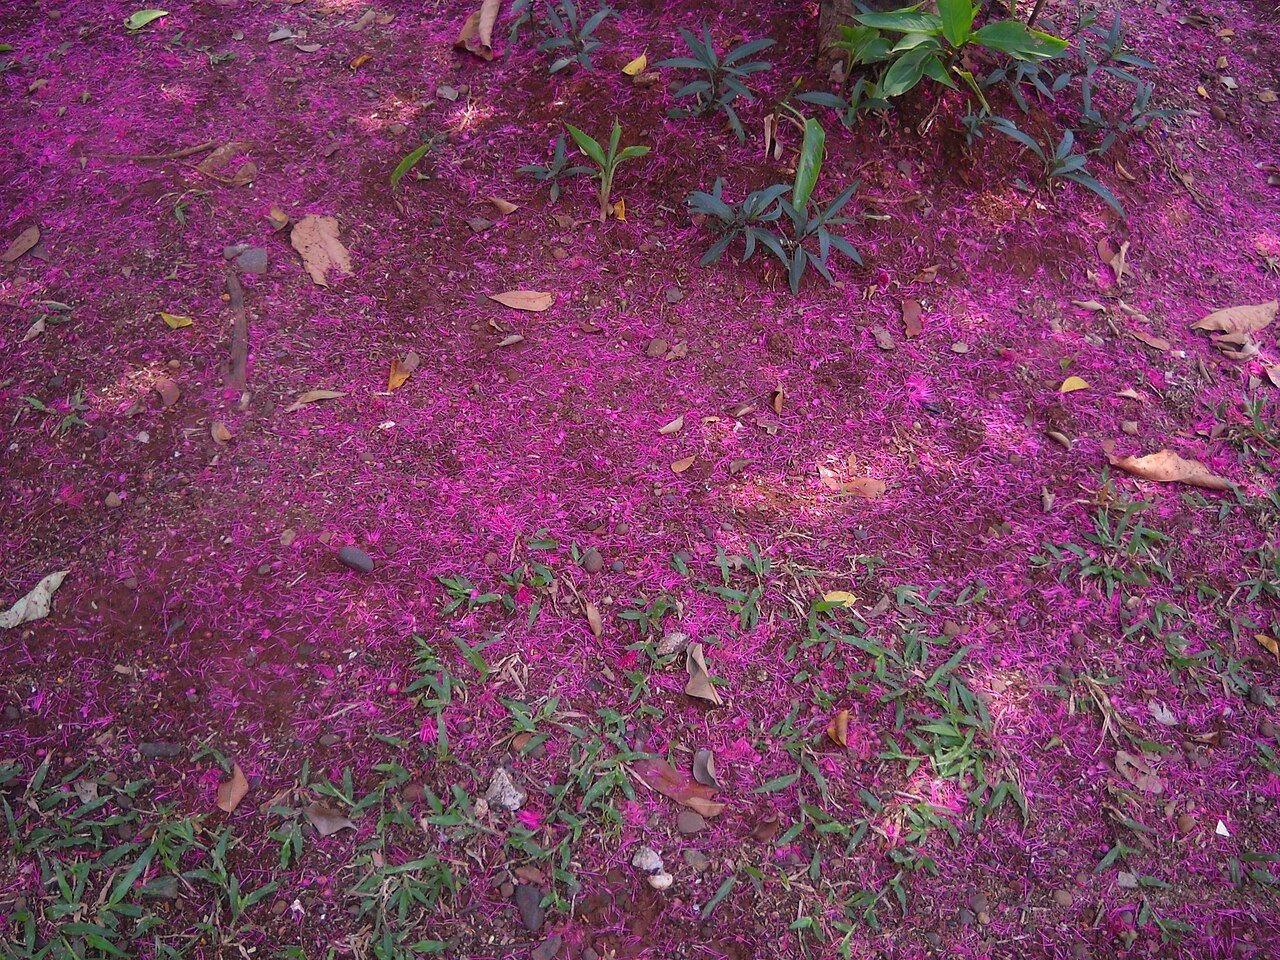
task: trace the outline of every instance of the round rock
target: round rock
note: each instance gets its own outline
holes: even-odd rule
[[[372,573],[375,566],[374,561],[370,555],[357,547],[348,545],[340,549],[338,555],[339,562],[350,569],[366,574]]]

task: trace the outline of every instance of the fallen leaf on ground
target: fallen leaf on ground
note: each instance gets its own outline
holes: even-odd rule
[[[128,30],[135,32],[142,29],[154,21],[169,15],[168,11],[160,9],[144,9],[133,13],[123,21]]]
[[[1171,342],[1163,338],[1135,329],[1128,330],[1129,335],[1148,346],[1161,351],[1166,351],[1170,350],[1172,346]]]
[[[321,837],[326,837],[346,829],[356,829],[355,824],[349,819],[326,805],[317,802],[305,807],[303,811],[307,819],[315,828]]]
[[[922,331],[921,315],[922,311],[921,303],[913,299],[907,299],[902,302],[902,314],[906,337],[911,339],[921,336]]]
[[[197,169],[206,174],[215,174],[235,156],[248,148],[250,144],[243,142],[234,141],[223,144],[215,149],[196,165]]]
[[[183,315],[177,315],[161,312],[159,317],[172,329],[178,329],[192,325],[194,321],[191,317]]]
[[[756,822],[752,829],[752,837],[760,843],[771,843],[778,833],[781,825],[777,812],[771,808],[767,808],[758,814]]]
[[[218,808],[228,813],[234,812],[249,791],[249,783],[238,763],[233,763],[232,779],[220,785],[217,791],[217,804]]]
[[[586,616],[591,630],[594,636],[598,639],[602,636],[604,627],[602,617],[598,608],[593,602],[587,601],[584,606]]]
[[[700,784],[683,775],[662,758],[636,760],[631,766],[632,771],[650,788],[708,818],[714,818],[722,812],[725,805],[714,800],[716,793],[714,788]]]
[[[722,705],[723,701],[716,687],[711,681],[704,656],[702,643],[689,644],[686,650],[686,668],[689,674],[689,679],[685,688],[685,694],[709,701],[717,705]]]
[[[223,422],[217,421],[212,424],[211,429],[211,436],[214,441],[219,444],[224,444],[230,442],[232,435],[230,431]]]
[[[368,53],[361,53],[352,59],[348,64],[348,68],[354,72],[358,70],[373,59],[372,55]]]
[[[823,597],[824,601],[843,606],[851,606],[858,601],[858,597],[854,594],[848,591],[841,590],[827,591]]]
[[[1280,301],[1274,300],[1262,304],[1235,306],[1216,311],[1193,323],[1192,329],[1197,330],[1214,331],[1228,334],[1257,332],[1269,326],[1276,319]]]
[[[1178,482],[1213,490],[1227,490],[1231,488],[1230,482],[1212,472],[1203,464],[1198,461],[1184,458],[1166,449],[1153,454],[1138,457],[1132,456],[1117,457],[1109,454],[1108,459],[1112,465],[1141,478],[1158,482]]]
[[[648,63],[646,54],[643,53],[627,63],[621,70],[624,75],[633,77],[643,72],[647,67]]]
[[[266,215],[266,217],[271,225],[273,231],[277,232],[281,230],[289,224],[290,220],[289,216],[278,206],[272,206]]]
[[[39,228],[33,225],[22,231],[10,244],[3,255],[0,255],[0,261],[8,263],[14,262],[25,254],[37,244],[41,235]]]
[[[555,301],[555,295],[548,292],[525,290],[513,290],[495,294],[489,294],[488,298],[512,309],[533,312],[542,312],[548,309]]]
[[[1090,386],[1087,381],[1077,376],[1070,376],[1064,380],[1059,389],[1059,392],[1064,394],[1086,389]]]
[[[509,215],[519,209],[517,205],[496,196],[489,196],[489,201],[500,214],[505,215]]]
[[[699,784],[715,788],[720,788],[716,776],[714,754],[710,749],[703,748],[696,751],[693,758],[692,767],[694,778]]]
[[[829,738],[838,746],[847,748],[848,744],[847,733],[848,735],[849,714],[848,710],[842,710],[834,716],[829,723],[826,731]]]
[[[493,60],[492,34],[501,5],[501,0],[483,0],[479,8],[470,15],[465,22],[454,45],[455,49],[463,49],[489,61]]]
[[[31,324],[24,335],[23,340],[24,343],[34,339],[46,331],[46,324],[43,318],[39,318]]]
[[[410,350],[403,359],[397,358],[392,360],[387,390],[393,391],[404,385],[419,365],[420,359],[417,352]]]
[[[841,488],[844,493],[872,500],[877,499],[885,493],[887,489],[886,484],[873,478],[859,477],[851,477],[844,481]]]
[[[524,341],[525,338],[522,334],[514,333],[503,338],[497,345],[500,348],[511,346]]]
[[[327,275],[333,271],[346,276],[353,272],[349,253],[339,239],[339,224],[336,218],[329,216],[306,215],[294,226],[290,235],[290,243],[301,256],[308,274],[316,284],[329,287]]]
[[[660,428],[659,427],[658,434],[666,436],[677,434],[684,426],[683,415],[680,415]]]
[[[616,220],[622,222],[626,222],[626,207],[625,198],[620,198],[611,205],[611,211]]]
[[[167,408],[172,406],[177,402],[180,397],[180,389],[174,381],[168,378],[160,378],[153,386],[161,399],[162,407]]]
[[[1280,659],[1280,642],[1275,638],[1265,634],[1256,634],[1255,638],[1260,645],[1278,659]]]
[[[1117,249],[1109,239],[1104,237],[1098,244],[1098,251],[1101,258],[1112,270],[1117,284],[1122,284],[1126,275],[1127,255],[1130,245],[1128,241],[1122,242]]]
[[[285,409],[286,413],[294,412],[309,404],[319,401],[336,399],[345,396],[345,391],[339,391],[323,389],[308,390],[297,397],[294,403]]]
[[[1158,795],[1163,793],[1164,787],[1161,779],[1143,757],[1121,750],[1116,753],[1115,760],[1116,768],[1129,782],[1142,791]]]
[[[695,461],[697,456],[690,456],[676,461],[671,464],[671,470],[677,474],[681,474],[691,468]]]
[[[1098,301],[1092,300],[1073,300],[1072,304],[1078,307],[1095,312],[1103,312],[1107,309],[1105,305]]]
[[[52,596],[60,587],[69,570],[62,570],[47,575],[30,591],[0,615],[0,629],[9,629],[19,625],[46,617],[50,611]]]

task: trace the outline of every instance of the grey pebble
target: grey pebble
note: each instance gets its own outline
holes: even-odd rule
[[[677,820],[677,827],[680,833],[687,836],[696,834],[706,829],[707,824],[704,818],[696,812],[691,810],[686,810],[679,814]]]
[[[541,926],[544,919],[544,912],[541,906],[542,895],[538,888],[530,884],[521,883],[517,887],[514,894],[514,901],[519,912],[521,922],[527,931],[537,931]]]
[[[695,872],[702,873],[706,871],[710,866],[710,861],[708,857],[700,851],[695,849],[687,849],[683,851],[683,857],[687,865],[691,867]]]
[[[345,546],[338,551],[338,560],[345,566],[358,572],[369,574],[374,570],[374,561],[368,553],[354,546]]]
[[[184,751],[180,745],[166,742],[147,742],[139,745],[138,749],[141,756],[146,759],[170,759],[178,757]]]
[[[237,256],[235,262],[241,271],[251,274],[262,275],[268,271],[268,258],[267,251],[260,247],[253,247],[245,250]]]
[[[222,255],[227,260],[232,260],[239,256],[249,249],[249,245],[245,243],[240,243],[224,247]]]
[[[591,548],[583,555],[582,564],[585,570],[589,573],[594,574],[599,572],[603,569],[604,563],[602,556],[597,549]]]
[[[610,565],[611,571],[615,573],[623,573],[626,568],[622,560],[615,560]]]

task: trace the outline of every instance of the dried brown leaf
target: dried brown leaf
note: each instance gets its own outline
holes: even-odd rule
[[[714,818],[724,811],[724,804],[715,800],[716,792],[714,788],[700,784],[682,774],[661,758],[636,760],[630,768],[645,785],[708,818]]]
[[[22,231],[10,244],[3,255],[0,255],[0,262],[10,263],[14,262],[31,250],[39,241],[41,234],[37,226],[33,225]]]
[[[834,716],[829,723],[826,731],[829,738],[840,747],[848,748],[848,734],[849,714],[848,710],[842,710]]]
[[[591,630],[593,634],[597,639],[601,638],[604,628],[603,618],[598,608],[593,602],[587,601],[584,606],[586,616]]]
[[[339,239],[339,224],[336,218],[329,216],[307,215],[294,226],[290,235],[291,244],[301,256],[308,274],[316,284],[328,287],[328,273],[335,272],[346,276],[353,272],[349,253]]]
[[[676,461],[671,464],[671,470],[677,474],[681,474],[692,467],[696,459],[695,454]]]
[[[290,221],[289,217],[279,205],[273,205],[268,212],[266,216],[274,232],[278,232],[288,225]]]
[[[845,480],[841,487],[842,491],[847,494],[873,500],[882,496],[887,490],[886,484],[873,478],[859,477],[852,477]]]
[[[495,294],[489,294],[488,298],[513,309],[532,312],[542,312],[548,309],[555,301],[555,295],[548,292],[525,290],[513,290]]]
[[[717,705],[722,705],[723,701],[716,687],[711,680],[705,660],[702,644],[692,643],[686,650],[686,668],[689,674],[689,679],[685,688],[685,693],[696,698],[707,700]]]
[[[494,196],[490,196],[488,200],[501,215],[509,215],[519,209],[518,205],[512,203],[504,199]]]
[[[696,751],[693,758],[692,767],[694,779],[700,784],[715,788],[720,788],[716,776],[714,753],[709,749],[704,748]]]
[[[1129,329],[1127,332],[1133,337],[1148,346],[1159,351],[1166,352],[1171,349],[1172,345],[1170,341],[1138,329]]]
[[[403,386],[420,363],[420,359],[416,351],[411,351],[403,358],[394,358],[391,365],[388,383],[388,391],[393,391]]]
[[[326,805],[316,802],[304,808],[303,812],[307,819],[315,828],[321,837],[326,837],[347,829],[356,829],[355,824],[349,819]]]
[[[220,421],[215,421],[211,426],[211,436],[215,443],[220,445],[225,444],[231,441],[232,435],[226,424]]]
[[[315,402],[340,398],[346,395],[344,391],[339,391],[323,389],[308,390],[297,397],[295,402],[285,409],[286,413],[295,412],[305,406]]]
[[[206,174],[215,174],[235,156],[248,148],[249,144],[245,142],[231,141],[218,147],[211,152],[197,165],[197,169]]]
[[[1164,787],[1162,780],[1144,757],[1121,750],[1116,753],[1115,764],[1118,771],[1127,780],[1140,790],[1156,795],[1163,793]]]
[[[160,378],[153,385],[153,387],[159,395],[161,399],[162,406],[166,408],[173,406],[180,397],[180,389],[174,381],[168,378]]]
[[[1260,633],[1255,635],[1256,641],[1265,649],[1280,661],[1280,641],[1269,635]]]
[[[493,59],[492,34],[501,5],[501,0],[482,0],[481,6],[467,18],[454,45],[456,49],[466,50],[489,62]]]
[[[1240,333],[1254,333],[1266,328],[1274,321],[1280,308],[1280,301],[1273,300],[1264,304],[1235,306],[1216,311],[1192,324],[1192,329],[1220,332],[1229,334]]]
[[[660,435],[668,436],[676,434],[682,429],[684,424],[683,415],[680,415],[657,430]]]
[[[249,792],[249,783],[238,763],[234,763],[231,779],[218,787],[217,794],[217,804],[218,808],[228,813],[233,812]]]
[[[1141,478],[1157,482],[1178,482],[1213,490],[1227,490],[1232,487],[1229,481],[1213,473],[1199,461],[1184,458],[1169,450],[1165,449],[1156,453],[1143,456],[1129,456],[1119,457],[1109,454],[1108,459],[1112,465]]]
[[[922,324],[921,319],[922,307],[918,300],[908,299],[902,302],[902,315],[906,335],[909,340],[919,337],[922,332]]]

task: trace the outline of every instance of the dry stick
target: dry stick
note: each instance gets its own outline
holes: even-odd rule
[[[246,372],[248,353],[248,322],[243,289],[234,271],[228,270],[226,277],[226,283],[233,315],[233,321],[230,357],[230,364],[226,378],[227,388],[243,391],[247,388],[247,377]]]
[[[211,149],[218,144],[218,140],[211,140],[200,144],[165,154],[145,154],[139,155],[117,154],[102,154],[97,156],[104,158],[121,158],[136,161],[160,161],[180,159]]]

